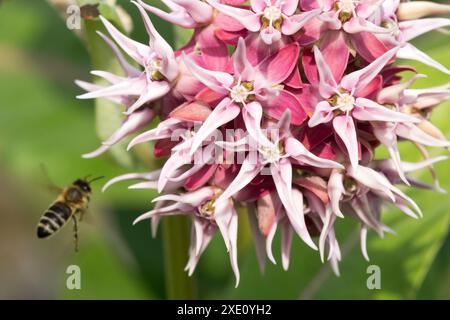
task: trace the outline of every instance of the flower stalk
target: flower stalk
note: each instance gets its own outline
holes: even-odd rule
[[[163,221],[163,234],[164,256],[165,270],[166,298],[174,300],[189,300],[196,299],[196,285],[194,276],[190,276],[184,271],[184,267],[188,258],[189,241],[190,237],[190,224],[188,220],[185,216],[173,216]]]

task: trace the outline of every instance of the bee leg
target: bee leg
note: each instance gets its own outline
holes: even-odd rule
[[[73,230],[74,236],[75,252],[78,252],[78,231],[77,220],[75,216],[72,217],[74,224]]]

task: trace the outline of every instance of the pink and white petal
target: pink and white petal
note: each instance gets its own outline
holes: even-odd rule
[[[355,94],[358,90],[363,90],[380,72],[386,65],[386,64],[392,60],[398,51],[398,47],[395,47],[382,55],[374,61],[364,68],[344,76],[341,82],[342,87],[349,91],[355,90]]]
[[[450,147],[450,141],[438,139],[428,134],[413,124],[405,123],[399,123],[395,129],[396,134],[401,137],[418,143],[426,146],[437,147]]]
[[[340,208],[340,204],[342,196],[346,192],[343,184],[344,176],[342,172],[338,170],[333,170],[331,174],[328,182],[327,189],[328,195],[330,199],[331,208],[334,214],[344,219],[344,216]]]
[[[77,96],[78,99],[91,99],[112,97],[123,96],[139,96],[146,89],[147,83],[146,79],[141,77],[139,78],[131,78],[119,83],[104,87],[98,90],[89,92],[81,95]]]
[[[380,74],[373,79],[364,87],[357,91],[355,94],[356,95],[363,98],[374,99],[376,98],[376,94],[382,89],[384,79]]]
[[[378,26],[370,22],[369,21],[359,17],[353,17],[347,22],[343,24],[343,27],[344,31],[351,34],[355,33],[366,32],[370,32],[375,34],[379,33],[380,34],[388,34],[392,32],[393,31],[388,28],[386,28]]]
[[[360,234],[360,241],[361,251],[364,258],[368,261],[370,260],[368,255],[367,248],[367,235],[368,227],[363,224],[361,225]]]
[[[211,180],[218,166],[219,165],[213,164],[209,165],[203,165],[203,167],[198,171],[186,179],[184,186],[188,191],[196,190],[201,187],[205,185],[209,180]]]
[[[385,145],[391,157],[391,160],[395,168],[396,172],[401,179],[406,185],[410,185],[406,177],[402,168],[401,162],[400,155],[397,145],[397,137],[394,131],[395,124],[389,123],[381,124],[373,124],[373,131],[375,136],[381,143]]]
[[[305,224],[304,217],[304,207],[303,194],[297,189],[292,189],[292,198],[294,205],[296,208],[296,214],[301,217],[299,218],[295,218],[297,219],[301,219],[302,223]],[[304,228],[296,229],[294,222],[293,224],[292,216],[288,216],[292,226],[302,240],[310,247],[314,250],[318,250],[317,246],[316,245],[312,239],[307,227],[305,226]]]
[[[356,129],[355,124],[353,120],[350,116],[342,115],[343,116],[338,116],[334,118],[333,123],[333,127],[336,133],[342,141],[346,147],[349,159],[352,166],[355,167],[358,165],[359,160],[358,141],[356,133]]]
[[[118,129],[105,141],[101,144],[112,146],[128,135],[135,132],[141,128],[147,125],[151,122],[155,115],[155,111],[147,108],[134,113],[129,116],[123,123],[119,129]]]
[[[321,13],[322,9],[318,8],[313,10],[290,16],[284,20],[282,26],[281,25],[281,30],[284,35],[292,35],[296,33],[308,23],[312,19],[316,17]]]
[[[292,189],[292,166],[289,160],[285,158],[280,160],[278,163],[271,163],[270,169],[278,194],[291,224],[294,229],[304,242],[317,251],[317,248],[311,238],[307,230],[303,214],[303,196],[300,191]]]
[[[233,120],[239,115],[241,110],[239,106],[231,101],[229,98],[225,98],[214,109],[199,129],[193,138],[192,145],[190,150],[190,154],[193,155],[200,146],[201,146],[205,139],[221,126]]]
[[[393,188],[392,184],[389,182],[385,176],[371,168],[362,166],[358,165],[353,167],[349,167],[347,171],[349,175],[362,184],[389,197],[395,203],[395,198],[393,193],[391,189]]]
[[[213,17],[214,12],[212,7],[206,3],[202,1],[192,0],[174,0],[174,2],[183,7],[198,23],[203,24],[210,23]]]
[[[273,240],[275,236],[278,224],[276,221],[271,225],[271,226],[266,239],[266,253],[269,260],[274,264],[276,264],[276,260],[273,253]]]
[[[397,122],[407,122],[418,123],[421,121],[419,118],[403,113],[396,111],[391,110],[371,100],[364,98],[357,98],[355,102],[355,106],[352,112],[352,117],[362,121],[374,121]]]
[[[211,70],[216,70],[218,71],[225,70],[227,65],[229,62],[228,48],[224,42],[219,40],[215,35],[215,29],[212,25],[202,29],[199,33],[197,39],[197,44],[201,53],[201,55],[206,67]]]
[[[336,82],[340,82],[348,64],[349,54],[350,51],[346,41],[346,36],[344,32],[338,31],[328,31],[323,38],[320,46],[320,50],[326,63],[330,69],[332,74],[333,74],[333,78]]]
[[[294,69],[297,65],[299,54],[299,45],[295,43],[290,44],[286,45],[265,59],[257,65],[256,70],[260,72],[266,79],[268,83],[273,85],[281,83],[289,77]]]
[[[299,100],[295,95],[290,92],[286,90],[281,90],[278,96],[270,101],[266,102],[264,106],[264,112],[271,117],[278,120],[280,119],[286,110],[290,110],[291,116],[291,125],[302,125],[307,118],[307,115],[302,106]]]
[[[248,30],[253,32],[257,32],[261,28],[261,24],[260,17],[250,10],[234,7],[228,5],[222,4],[215,0],[206,0],[209,4],[220,12],[231,17],[235,19],[240,23]]]
[[[128,76],[135,77],[140,76],[138,75],[142,72],[136,68],[127,61],[120,50],[114,42],[107,36],[98,30],[97,33],[110,47],[116,56],[119,63],[124,70]]]
[[[112,185],[119,182],[129,180],[135,179],[146,180],[154,180],[158,179],[160,174],[161,170],[158,170],[147,173],[130,173],[118,176],[111,179],[102,187],[102,192],[103,192]]]
[[[144,25],[150,38],[150,47],[161,59],[161,72],[169,81],[173,81],[178,75],[178,65],[175,59],[174,53],[171,47],[161,35],[157,31],[153,25],[148,15],[142,7],[141,5],[136,2],[132,1],[137,7],[140,12],[142,18],[144,22]]]
[[[314,127],[321,124],[330,122],[333,118],[334,116],[332,108],[328,101],[320,101],[316,106],[313,114],[308,122],[308,126],[310,127]]]
[[[147,84],[145,90],[137,100],[130,106],[129,106],[124,114],[129,115],[136,111],[138,109],[145,104],[159,99],[166,95],[170,91],[171,87],[170,84],[165,81],[154,81]]]
[[[433,59],[428,55],[411,44],[407,43],[402,47],[398,50],[397,57],[401,59],[409,59],[418,61],[424,64],[434,68],[446,74],[450,74],[450,70],[446,67]]]
[[[168,13],[158,8],[148,5],[143,2],[139,1],[139,4],[147,11],[172,24],[185,28],[193,28],[197,26],[197,23],[182,7],[178,6],[172,12]],[[165,0],[165,2],[174,4],[173,2]]]
[[[178,169],[187,164],[191,163],[192,158],[187,151],[179,151],[173,153],[165,163],[162,169],[161,174],[158,181],[158,192],[161,193],[172,176]]]
[[[227,73],[217,71],[213,71],[205,69],[201,67],[196,64],[183,52],[183,60],[186,66],[196,78],[209,88],[219,93],[223,94],[227,94],[229,92],[225,89],[228,88],[233,84],[234,80],[233,76]]]
[[[106,71],[98,70],[93,70],[89,72],[91,73],[91,74],[99,77],[104,79],[113,84],[114,84],[125,81],[129,78],[118,76],[112,73]]]
[[[250,4],[252,9],[255,13],[258,13],[263,12],[266,7],[267,7],[268,3],[266,0],[250,0]]]
[[[287,79],[284,80],[283,84],[291,88],[297,89],[301,89],[303,87],[303,83],[301,77],[300,72],[298,67],[295,67],[291,74],[289,75]]]
[[[286,140],[285,145],[285,150],[288,155],[296,160],[301,162],[312,166],[318,168],[330,168],[343,169],[343,166],[336,162],[326,159],[320,158],[315,155],[306,149],[302,143],[296,139],[291,137]]]
[[[299,0],[286,0],[281,2],[281,10],[285,15],[289,16],[293,15],[296,11],[299,5]]]
[[[246,47],[244,39],[242,37],[238,39],[238,44],[234,53],[233,57],[233,61],[234,73],[235,77],[240,78],[244,81],[254,80],[252,78],[254,75],[255,71],[253,67],[250,63],[247,58],[246,51]]]
[[[322,263],[324,262],[325,258],[325,246],[327,242],[329,235],[330,232],[333,226],[333,223],[335,218],[333,215],[331,210],[326,210],[326,213],[321,232],[319,238],[319,252]],[[330,251],[329,258],[331,257],[332,253],[332,246],[330,243]]]
[[[255,205],[252,203],[248,203],[247,207],[249,223],[253,238],[258,262],[261,273],[264,273],[265,269],[265,239],[259,227]]]
[[[289,267],[290,254],[292,242],[292,232],[293,230],[288,219],[284,218],[281,223],[281,235],[282,239],[281,240],[281,248],[282,266],[285,271],[287,271]]]
[[[237,213],[233,205],[233,201],[229,199],[221,201],[218,199],[216,202],[214,216],[216,222],[219,228],[230,256],[230,260],[232,268],[236,278],[236,287],[239,283],[239,271],[237,263],[237,240],[238,220]]]
[[[135,132],[145,126],[149,124],[155,115],[155,112],[151,109],[146,109],[135,113],[129,116],[123,123],[107,140],[103,142],[101,147],[91,153],[85,154],[81,157],[86,158],[90,158],[95,157],[101,154],[120,141],[127,136]]]
[[[314,53],[315,61],[319,75],[319,91],[322,97],[328,98],[334,94],[338,87],[336,81],[330,68],[326,62],[325,59],[319,49],[314,45]]]
[[[86,91],[90,92],[99,90],[105,88],[105,87],[100,85],[87,82],[79,80],[75,80],[75,84]],[[123,101],[122,96],[107,96],[109,97],[105,98],[112,102],[118,104],[123,104]]]
[[[351,39],[354,46],[357,52],[368,62],[372,62],[383,54],[388,51],[388,49],[383,42],[378,39],[375,35],[369,32],[361,32],[352,35]]]
[[[221,29],[216,29],[216,31],[220,31],[221,30],[227,33],[231,34],[237,32],[246,30],[245,28],[240,22],[233,18],[221,12],[217,12],[217,14],[214,21],[214,26],[215,26]]]
[[[257,162],[255,163],[254,159],[250,159],[248,156],[243,162],[239,171],[237,175],[229,185],[225,191],[220,195],[217,201],[224,201],[228,199],[241,190],[247,186],[260,172],[262,168],[261,164]]]
[[[102,22],[109,33],[119,46],[132,58],[142,66],[145,66],[146,60],[151,54],[151,49],[146,45],[140,43],[129,38],[123,34],[116,28],[106,19],[102,16],[99,16]]]
[[[423,34],[436,29],[448,26],[450,26],[450,19],[446,18],[426,18],[424,19],[419,19],[403,21],[399,22],[399,27],[402,32],[402,37],[405,42],[407,42]]]
[[[438,156],[433,158],[429,158],[423,161],[413,163],[411,162],[402,162],[402,167],[405,172],[410,173],[408,172],[413,172],[421,169],[426,168],[436,163],[441,161],[445,161],[450,159],[450,156],[446,156],[442,155],[443,156]]]
[[[311,85],[317,86],[319,84],[320,78],[319,80],[319,75],[314,57],[314,52],[310,49],[312,48],[304,48],[302,52],[301,61],[302,67],[307,79]]]
[[[152,210],[142,214],[137,218],[133,221],[133,225],[134,225],[144,220],[154,218],[152,217],[159,216],[166,216],[184,214],[188,213],[184,210],[188,209],[185,204],[176,203],[172,204],[171,204],[164,207],[156,208]]]
[[[246,128],[250,136],[253,140],[252,143],[256,143],[256,147],[259,146],[271,147],[272,143],[268,139],[261,129],[262,111],[262,107],[260,103],[256,102],[252,102],[243,107],[242,114]]]
[[[281,32],[275,28],[270,26],[266,28],[265,28],[260,31],[260,34],[261,38],[266,45],[271,45],[278,42],[281,38]]]
[[[169,114],[169,117],[183,121],[190,122],[204,122],[212,112],[210,108],[207,105],[197,101],[190,103],[185,103],[178,107]]]
[[[416,74],[409,79],[407,81],[382,88],[377,94],[376,101],[381,104],[394,104],[398,102],[399,98],[405,95],[408,95],[406,90],[416,79],[421,78],[426,78],[426,76],[421,74]]]

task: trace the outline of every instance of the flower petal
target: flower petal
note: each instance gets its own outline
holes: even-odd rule
[[[193,139],[192,145],[190,151],[190,153],[192,156],[201,145],[207,137],[211,135],[216,129],[225,124],[236,118],[240,113],[240,107],[236,104],[232,102],[230,98],[226,98],[218,105],[217,105],[199,129],[195,135]]]
[[[225,89],[230,87],[234,83],[234,78],[230,74],[222,72],[208,70],[201,67],[196,64],[183,52],[183,60],[186,66],[196,78],[209,88],[219,93],[223,94],[227,94],[229,92]]]
[[[358,141],[356,133],[356,128],[353,119],[349,116],[338,116],[334,118],[333,122],[333,126],[337,134],[344,144],[347,150],[351,165],[354,167],[358,165],[359,154],[358,147]]]
[[[301,142],[296,139],[291,137],[286,140],[285,147],[286,153],[292,158],[296,160],[314,167],[319,168],[332,168],[343,169],[343,166],[336,162],[326,159],[320,158],[315,155],[306,149],[301,143]]]
[[[418,61],[424,64],[434,68],[446,74],[450,74],[450,70],[438,62],[433,59],[428,55],[411,44],[408,43],[401,47],[398,52],[397,57],[401,59],[409,59]]]
[[[344,88],[351,92],[354,91],[356,96],[358,93],[358,91],[363,90],[379,73],[385,66],[396,54],[398,50],[398,47],[395,47],[382,55],[370,64],[364,68],[357,71],[351,73],[343,77],[341,84]]]
[[[363,121],[375,121],[398,122],[410,122],[417,123],[422,121],[416,117],[403,113],[396,111],[391,110],[371,100],[364,98],[357,98],[355,102],[355,106],[352,112],[352,116],[357,119]]]
[[[220,12],[229,16],[235,19],[240,23],[248,30],[253,32],[257,32],[261,27],[261,22],[258,16],[250,10],[234,7],[227,5],[221,4],[215,0],[206,0],[209,4]]]
[[[332,72],[331,72],[330,68],[326,62],[325,59],[319,49],[314,45],[314,55],[315,61],[319,75],[319,91],[322,97],[328,98],[334,94],[337,89],[337,84]]]
[[[320,101],[316,106],[313,114],[308,122],[308,126],[310,127],[314,127],[321,124],[330,122],[333,118],[334,116],[332,108],[330,104],[326,101]]]
[[[295,43],[291,43],[283,47],[262,61],[256,68],[266,79],[270,84],[280,84],[289,77],[296,66],[299,54],[299,46]]]

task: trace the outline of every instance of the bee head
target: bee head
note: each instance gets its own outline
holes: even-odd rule
[[[81,179],[77,179],[73,184],[79,187],[85,192],[91,192],[91,188],[89,182],[87,180]]]

